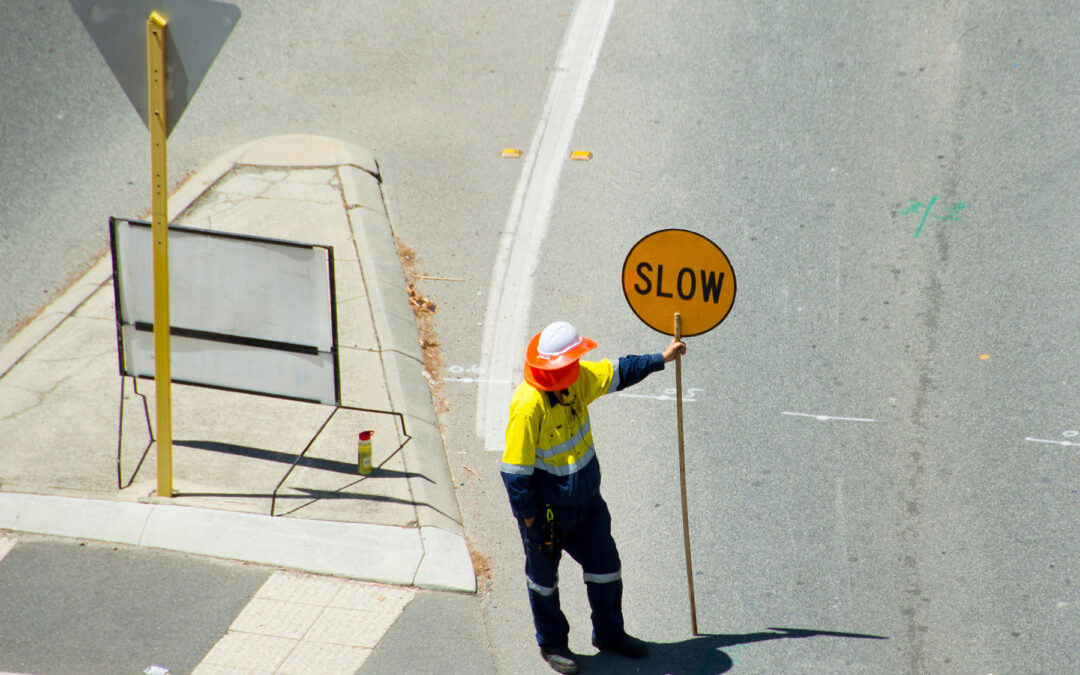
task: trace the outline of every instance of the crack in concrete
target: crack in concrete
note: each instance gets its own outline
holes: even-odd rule
[[[40,406],[43,402],[47,392],[42,392],[15,385],[0,385],[0,389],[6,388],[11,389],[16,389],[30,394],[32,398],[36,400],[22,408],[0,417],[0,422],[4,422],[18,418],[27,412]]]
[[[0,384],[0,389],[6,388],[25,392],[37,399],[28,405],[0,417],[0,422],[12,420],[22,416],[40,407],[59,388],[78,374],[77,369],[58,379],[45,389],[35,389],[20,385],[6,382]],[[23,363],[40,363],[47,364],[89,362],[101,357],[113,354],[113,350],[109,349],[92,355],[64,358],[34,358],[28,359]]]
[[[82,361],[90,361],[105,356],[109,356],[115,354],[114,349],[110,348],[103,351],[96,352],[92,354],[68,357],[48,358],[29,358],[24,362],[31,363],[42,363],[46,364],[59,363],[70,363]]]

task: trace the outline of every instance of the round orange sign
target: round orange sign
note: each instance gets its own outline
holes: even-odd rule
[[[674,313],[680,313],[683,338],[708,332],[726,318],[733,304],[736,290],[735,274],[727,257],[717,245],[702,235],[683,229],[667,229],[651,233],[636,243],[627,255],[622,269],[622,284],[624,295],[636,315],[649,326],[663,334],[674,335]]]

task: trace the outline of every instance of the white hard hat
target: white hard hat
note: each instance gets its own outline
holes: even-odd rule
[[[541,333],[537,348],[539,355],[544,358],[553,358],[568,352],[581,343],[581,338],[574,326],[565,321],[556,321],[545,327]]]

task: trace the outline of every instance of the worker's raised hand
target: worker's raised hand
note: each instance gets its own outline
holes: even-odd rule
[[[662,352],[663,358],[665,363],[671,362],[677,354],[682,355],[686,353],[687,347],[685,343],[680,340],[673,338],[666,349]]]

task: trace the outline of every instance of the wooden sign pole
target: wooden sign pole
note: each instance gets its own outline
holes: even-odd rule
[[[676,369],[676,391],[678,442],[682,507],[686,567],[690,610],[693,636],[699,635],[697,621],[692,562],[689,528],[686,482],[686,472],[683,425],[683,401],[681,355],[676,353],[675,359]],[[681,318],[680,313],[674,313],[674,339],[681,341]]]

